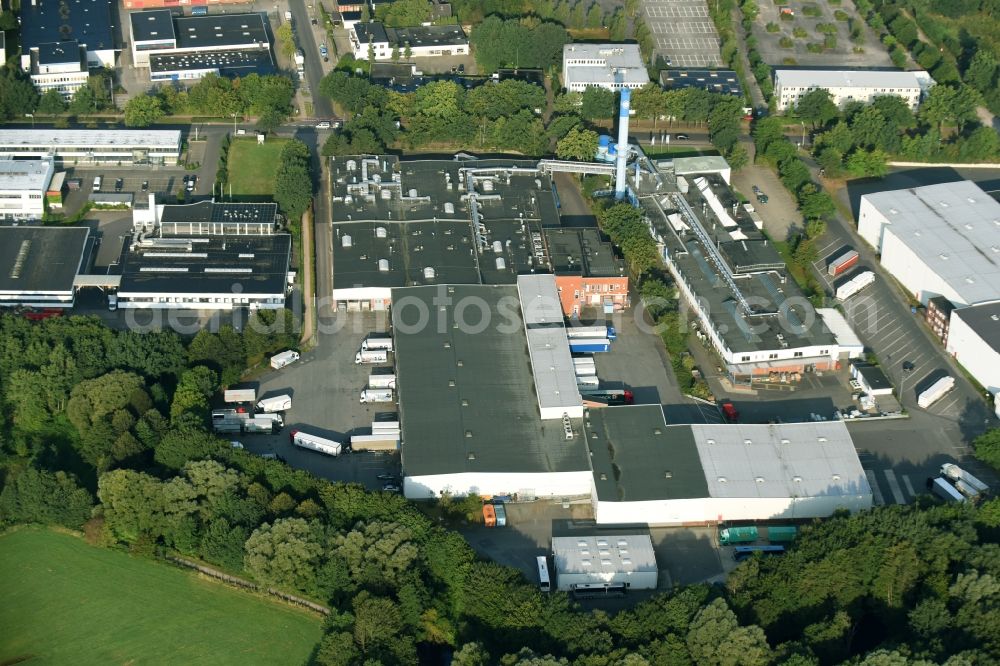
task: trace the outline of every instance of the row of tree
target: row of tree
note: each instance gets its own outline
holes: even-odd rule
[[[489,16],[473,28],[470,35],[470,41],[480,72],[487,75],[501,68],[550,69],[561,61],[563,46],[571,41],[565,27],[556,23],[534,19],[503,19],[497,16]]]
[[[4,65],[0,67],[0,120],[23,119],[26,114],[55,115],[66,113],[77,115],[87,115],[114,108],[111,86],[111,76],[109,72],[100,71],[89,76],[87,82],[77,90],[67,102],[57,90],[51,89],[40,95],[28,76],[13,66]]]

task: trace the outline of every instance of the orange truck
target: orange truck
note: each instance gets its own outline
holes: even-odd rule
[[[496,515],[494,507],[492,504],[483,504],[483,512],[484,522],[486,527],[496,527]]]

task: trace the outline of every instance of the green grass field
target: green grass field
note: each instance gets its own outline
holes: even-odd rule
[[[304,664],[321,636],[320,621],[316,616],[233,589],[164,564],[88,545],[82,538],[35,528],[24,528],[0,537],[0,589],[4,589],[4,601],[0,606],[0,663],[93,664]]]
[[[233,196],[257,196],[273,194],[275,177],[280,161],[280,153],[287,140],[268,138],[264,144],[258,145],[255,138],[241,138],[233,141],[229,149],[227,165]],[[229,195],[229,184],[227,184],[225,194]]]

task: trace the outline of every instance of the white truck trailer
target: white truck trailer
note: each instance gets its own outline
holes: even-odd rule
[[[942,464],[940,471],[941,475],[949,479],[955,483],[963,493],[967,495],[971,492],[973,497],[989,492],[989,486],[967,471],[957,465],[950,463]],[[962,486],[958,486],[960,481],[967,490],[963,490]]]
[[[967,500],[953,485],[943,478],[937,477],[932,480],[931,485],[931,490],[933,494],[947,501],[958,502],[963,502]]]
[[[247,389],[226,389],[224,392],[224,401],[227,403],[235,403],[254,402],[256,399],[256,390],[251,388]]]
[[[387,403],[393,401],[393,389],[384,388],[386,389],[379,388],[377,389],[369,388],[362,391],[360,397],[360,403],[364,404],[371,403]]]
[[[288,365],[297,361],[300,357],[299,353],[291,350],[288,350],[271,357],[270,362],[271,367],[275,369],[280,369]]]
[[[257,402],[256,407],[258,411],[266,413],[275,413],[290,410],[292,406],[292,399],[290,395],[284,394],[282,395],[264,398]]]
[[[368,388],[383,388],[394,389],[396,385],[396,379],[394,374],[370,374],[368,381]]]
[[[333,456],[337,456],[341,454],[343,448],[341,444],[332,440],[313,435],[297,430],[293,430],[290,435],[291,443],[295,446]]]
[[[363,349],[357,353],[355,359],[355,364],[377,364],[386,363],[388,360],[388,352],[385,350],[367,350]]]
[[[363,340],[361,346],[361,351],[378,350],[384,350],[388,352],[393,352],[393,342],[392,338],[386,335],[371,335]]]
[[[918,397],[917,403],[919,407],[925,409],[942,397],[954,387],[955,381],[953,377],[949,376],[945,376],[937,380],[929,387],[920,393]]]
[[[261,414],[244,420],[242,424],[244,433],[256,433],[271,434],[283,427],[283,421],[279,414]]]
[[[398,435],[391,435],[376,433],[369,435],[356,435],[351,437],[351,449],[356,452],[359,451],[395,451],[399,449],[399,439]]]
[[[596,376],[581,376],[578,374],[576,378],[577,386],[583,388],[599,388],[600,384],[599,378]]]
[[[874,283],[875,279],[875,274],[871,271],[865,271],[855,276],[842,284],[836,287],[835,296],[838,300],[845,300],[855,295]]]

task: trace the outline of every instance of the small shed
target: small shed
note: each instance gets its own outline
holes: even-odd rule
[[[851,376],[861,384],[863,390],[868,394],[872,396],[878,396],[891,395],[894,390],[891,383],[883,371],[877,366],[866,363],[854,362],[851,366]]]

